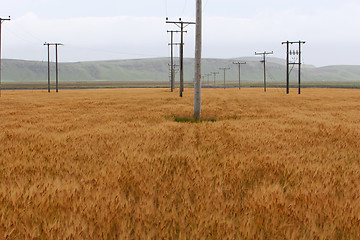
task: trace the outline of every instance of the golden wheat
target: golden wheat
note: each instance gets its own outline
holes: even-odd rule
[[[265,94],[259,89],[203,89],[203,119],[216,119],[216,122],[186,123],[174,122],[175,117],[191,117],[193,109],[193,90],[186,88],[184,99],[163,89],[120,89],[116,90],[64,90],[58,94],[41,91],[4,91],[0,102],[0,238],[15,239],[218,239],[360,239],[360,90],[327,90],[304,89],[301,97],[295,94],[287,95],[278,89],[271,89]]]

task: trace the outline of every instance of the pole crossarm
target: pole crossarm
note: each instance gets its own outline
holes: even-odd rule
[[[298,43],[303,44],[307,43],[304,41],[296,41],[290,42],[292,41],[285,41],[287,42],[282,42],[282,44],[289,44],[287,43],[292,44],[300,44]]]
[[[8,17],[10,18],[0,18],[0,21],[1,23],[5,21],[11,21],[10,16]]]
[[[180,28],[181,28],[181,24],[183,24],[183,28],[186,28],[187,26],[196,24],[196,22],[185,22],[180,20],[178,21],[166,21],[166,23],[174,24],[178,26]]]
[[[46,42],[42,45],[56,46],[56,45],[59,46],[64,46],[64,44],[60,43],[46,43]]]
[[[273,54],[273,51],[269,52],[265,52],[267,51],[263,52],[255,52],[255,55],[269,55]]]

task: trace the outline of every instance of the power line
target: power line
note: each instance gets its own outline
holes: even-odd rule
[[[209,0],[207,0],[203,9],[204,12],[208,4]]]
[[[183,8],[182,15],[184,15],[187,5],[187,0],[185,0],[184,7]]]
[[[168,5],[167,0],[165,0],[165,11],[167,17],[168,15]]]
[[[159,55],[155,55],[139,53],[123,52],[110,50],[100,49],[85,47],[76,45],[68,44],[67,43],[67,48],[73,48],[87,50],[95,52],[110,53],[114,55],[130,55],[135,56],[152,57],[162,57]]]

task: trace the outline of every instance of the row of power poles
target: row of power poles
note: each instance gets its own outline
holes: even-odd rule
[[[48,92],[50,92],[50,46],[55,46],[56,54],[56,92],[58,92],[59,87],[58,60],[58,46],[64,45],[60,43],[44,43],[44,45],[46,45],[48,49]],[[1,96],[1,89],[2,91],[1,82],[1,42],[1,38],[2,38],[1,34],[2,30],[1,27],[3,22],[6,21],[10,21],[10,15],[9,18],[0,18],[0,98]]]
[[[287,42],[282,42],[283,46],[285,43],[287,46],[286,67],[286,93],[289,94],[290,88],[290,76],[291,70],[288,69],[290,69],[290,65],[298,65],[298,94],[301,94],[301,64],[302,66],[301,57],[301,53],[302,55],[301,49],[301,45],[307,43],[304,41],[295,41],[297,42],[285,41]],[[269,55],[273,54],[273,51],[269,52],[264,52],[259,53],[255,52],[255,55],[262,55],[264,60],[260,61],[263,63],[264,67],[264,90],[266,93],[266,56]],[[290,63],[290,55],[297,55],[298,57],[298,62]],[[298,44],[298,50],[290,50],[290,45],[294,45],[292,44]]]
[[[239,77],[239,89],[241,89],[241,66],[248,63],[244,62],[233,62],[233,64],[238,65]],[[208,85],[209,83],[209,77],[213,75],[214,79],[214,88],[216,85],[216,75],[221,73],[218,72],[212,72],[208,74],[203,74],[203,75],[208,77]],[[219,70],[222,70],[224,74],[224,89],[226,89],[226,71],[232,69],[228,67],[222,67],[224,68],[219,68]]]
[[[183,95],[184,87],[184,57],[183,52],[184,42],[183,35],[185,31],[183,30],[188,26],[194,24],[196,25],[195,55],[195,60],[194,83],[194,119],[199,120],[201,117],[201,70],[202,48],[202,0],[196,0],[196,22],[184,22],[180,17],[179,21],[170,21],[166,17],[166,23],[174,24],[180,28],[181,37],[180,48],[180,97],[184,96]],[[173,41],[173,33],[179,31],[168,31],[172,34],[171,49],[172,54],[171,59],[171,90],[174,91],[174,80],[175,76],[173,58],[173,46],[175,45]]]
[[[174,31],[172,30],[167,32],[171,34],[171,43],[169,43],[169,44],[171,48],[171,64],[170,62],[171,68],[171,74],[170,72],[171,78],[171,91],[173,92],[175,85],[175,70],[174,57],[173,46],[179,45],[180,47],[180,97],[184,96],[183,95],[184,87],[184,33],[188,33],[184,29],[188,26],[193,24],[197,24],[194,22],[185,22],[180,18],[179,17],[179,21],[169,21],[167,17],[166,19],[166,23],[174,24],[180,28],[180,30]],[[180,33],[181,35],[181,39],[180,43],[174,43],[174,33]]]
[[[298,94],[301,94],[301,64],[302,66],[301,57],[301,45],[306,43],[305,41],[301,41],[293,42],[287,41],[282,43],[283,44],[287,44],[286,70],[286,93],[289,94],[289,90],[290,86],[289,83],[290,75],[289,66],[292,65],[298,65]],[[264,58],[259,62],[263,63],[263,68],[264,88],[264,92],[268,91],[267,90],[266,73],[266,57],[273,54],[273,51],[269,52],[265,51],[263,52],[255,52],[255,55],[260,55]],[[239,89],[241,89],[241,66],[242,64],[246,64],[246,62],[233,62],[233,64],[238,64],[239,66]],[[292,63],[290,63],[290,55],[297,55],[298,57],[298,62]],[[219,68],[219,69],[224,71],[224,90],[226,87],[226,70],[228,70],[231,68]],[[293,44],[298,44],[299,49],[295,51],[295,50],[291,51],[289,46]],[[215,85],[215,80],[216,74],[220,74],[217,72],[213,72],[209,75],[207,74],[205,75],[210,76],[212,73],[214,76],[214,87]]]

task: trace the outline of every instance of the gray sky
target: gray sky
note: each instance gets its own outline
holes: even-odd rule
[[[172,20],[177,20],[180,16],[185,21],[195,21],[195,0],[73,0],[13,0],[1,2],[0,17],[11,16],[13,21],[2,23],[2,58],[34,60],[46,61],[47,57],[46,47],[41,44],[45,42],[60,42],[66,45],[59,50],[59,60],[64,62],[159,57],[169,57],[169,48],[167,44],[170,38],[165,30],[177,30],[175,25],[164,23],[167,16]],[[303,47],[303,60],[305,64],[313,64],[317,66],[334,65],[360,65],[360,0],[305,0],[301,1],[279,0],[262,0],[252,1],[230,0],[203,0],[204,17],[203,24],[203,58],[230,58],[248,56],[254,56],[254,51],[274,51],[274,57],[285,58],[285,46],[280,45],[282,41],[294,41],[303,40],[307,42]],[[194,26],[189,26],[185,39],[185,57],[194,57]]]

